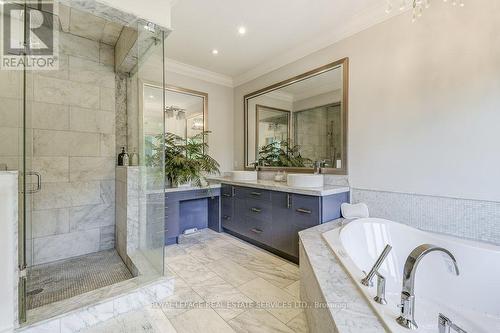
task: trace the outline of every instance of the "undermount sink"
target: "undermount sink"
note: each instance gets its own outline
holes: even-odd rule
[[[315,188],[324,186],[324,180],[323,175],[319,174],[287,174],[287,185],[293,187]]]
[[[256,181],[257,179],[257,175],[258,175],[256,171],[233,171],[232,170],[231,175],[232,180],[239,181]]]

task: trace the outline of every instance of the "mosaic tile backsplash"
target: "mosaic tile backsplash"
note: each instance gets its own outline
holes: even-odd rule
[[[419,229],[447,234],[454,236],[500,245],[500,202],[494,202],[459,199],[412,194],[378,191],[352,188],[351,199],[353,203],[365,202],[368,206],[370,211],[370,216],[383,218],[406,224]]]

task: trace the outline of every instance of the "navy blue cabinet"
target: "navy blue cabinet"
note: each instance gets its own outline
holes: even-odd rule
[[[234,235],[273,252],[290,260],[298,262],[298,232],[303,230],[340,217],[340,204],[349,201],[349,192],[322,197],[296,194],[245,187],[222,184],[222,226],[224,230]]]

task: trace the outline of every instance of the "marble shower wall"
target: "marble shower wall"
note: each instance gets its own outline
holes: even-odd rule
[[[42,177],[42,191],[33,195],[32,239],[34,265],[112,248],[115,242],[115,167],[116,143],[114,49],[109,45],[60,31],[60,69],[56,71],[42,71],[30,74],[28,84],[28,97],[33,102],[29,104],[33,119],[33,170],[40,172]]]

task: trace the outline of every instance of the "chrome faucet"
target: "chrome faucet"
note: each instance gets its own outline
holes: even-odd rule
[[[444,315],[440,313],[438,319],[438,325],[439,333],[451,333],[451,331],[453,331],[459,333],[467,333],[467,331],[466,331],[454,323],[449,318]]]
[[[321,169],[325,162],[324,160],[319,160],[314,162],[314,174],[319,174],[321,173]]]
[[[377,276],[377,295],[373,298],[376,302],[383,305],[387,304],[385,297],[385,285],[386,281],[385,277],[381,275],[378,271],[383,262],[388,255],[392,248],[391,246],[387,244],[383,251],[378,258],[374,264],[370,271],[366,276],[366,277],[361,280],[361,283],[366,286],[372,286],[372,280],[375,275]]]
[[[419,328],[414,318],[415,306],[415,293],[414,295],[415,277],[419,262],[428,254],[432,252],[439,251],[445,253],[452,259],[456,275],[459,275],[459,270],[454,256],[448,250],[431,244],[422,244],[413,250],[408,257],[405,263],[403,273],[403,281],[400,306],[401,310],[401,315],[395,320],[403,327],[413,330]]]

